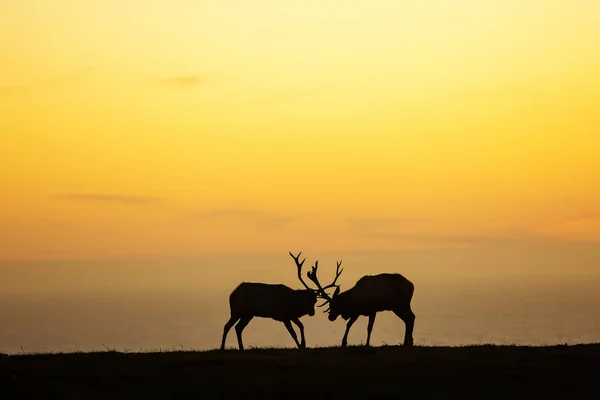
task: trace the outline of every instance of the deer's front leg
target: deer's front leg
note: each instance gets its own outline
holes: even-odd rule
[[[357,320],[358,316],[354,317],[352,317],[348,320],[344,336],[342,340],[342,344],[341,345],[342,347],[346,347],[347,345],[347,338],[351,327],[355,322]]]
[[[299,328],[301,336],[301,339],[300,348],[306,348],[306,342],[305,338],[304,327],[300,320],[297,318],[293,319],[292,318],[292,322],[296,324]]]
[[[292,326],[290,321],[284,321],[284,324],[286,328],[292,337],[296,344],[299,348],[301,347],[300,343],[298,341],[297,336]]]

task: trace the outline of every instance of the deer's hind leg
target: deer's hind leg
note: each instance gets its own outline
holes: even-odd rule
[[[244,329],[252,319],[253,317],[251,316],[241,317],[235,328],[239,347],[240,350],[244,350],[242,339],[242,332]]]
[[[375,321],[376,313],[374,313],[368,316],[369,317],[367,329],[367,335],[366,346],[369,347],[370,345],[371,334],[372,332],[373,326]]]
[[[408,305],[403,307],[398,310],[393,311],[405,324],[406,330],[405,328],[404,346],[413,346],[413,334],[415,318],[415,314],[412,311],[410,305]]]
[[[235,317],[232,315],[227,323],[225,324],[223,333],[221,346],[221,350],[225,349],[226,338],[230,329],[232,328],[239,319],[239,317]]]

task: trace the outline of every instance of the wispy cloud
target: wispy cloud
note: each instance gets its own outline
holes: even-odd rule
[[[412,242],[431,242],[453,244],[451,243],[460,244],[476,244],[499,240],[501,239],[482,235],[441,235],[437,234],[423,235],[393,234],[379,233],[369,233],[364,236],[376,238]]]
[[[205,78],[201,76],[193,76],[180,76],[168,78],[161,81],[164,83],[186,89],[192,88],[200,85],[205,82]]]
[[[427,219],[419,218],[408,218],[386,217],[380,217],[376,218],[349,218],[344,221],[351,229],[361,232],[372,233],[373,231],[390,230],[396,230],[410,224],[414,225],[416,223],[429,221]]]
[[[113,202],[133,204],[146,204],[162,200],[161,198],[150,197],[140,196],[118,195],[113,194],[91,193],[84,193],[80,194],[74,193],[60,195],[63,198],[76,201],[103,202]]]
[[[6,95],[10,95],[19,93],[27,91],[30,87],[27,85],[2,85],[4,86],[0,86],[0,96]]]
[[[335,84],[330,84],[328,85],[318,85],[311,87],[282,89],[271,94],[266,95],[247,100],[239,105],[252,106],[257,106],[279,104],[296,101],[297,100],[307,98],[325,93],[329,93],[339,88],[339,86]]]
[[[533,234],[529,231],[516,229],[511,231],[474,233],[454,232],[440,232],[435,226],[435,221],[423,218],[397,218],[393,217],[387,218],[346,219],[346,223],[350,230],[360,237],[371,239],[399,242],[441,245],[476,245],[534,238]]]
[[[600,212],[591,211],[587,211],[585,212],[581,212],[577,214],[575,214],[572,218],[572,220],[596,220],[600,221]]]
[[[153,82],[160,85],[182,89],[191,89],[199,86],[204,84],[211,79],[212,73],[203,73],[199,74],[179,75],[155,79],[154,78]]]
[[[545,223],[535,227],[535,234],[541,237],[552,238],[558,238],[569,241],[578,242],[600,242],[600,215],[593,212],[581,213],[575,216]]]
[[[68,73],[50,76],[47,78],[25,84],[16,84],[0,85],[0,96],[5,96],[19,94],[39,89],[43,89],[57,86],[69,83],[80,78],[84,77],[90,73],[95,67],[84,67],[86,68],[81,68]]]
[[[236,221],[255,224],[269,228],[273,228],[280,227],[288,223],[294,218],[284,215],[259,209],[241,208],[225,208],[215,209],[195,212],[191,215],[193,219],[209,222],[210,221],[221,221],[225,220]]]

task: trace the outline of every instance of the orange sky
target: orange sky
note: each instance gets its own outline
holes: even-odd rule
[[[11,0],[0,2],[0,193],[0,260],[53,259],[183,255],[217,252],[359,249],[403,249],[460,246],[480,238],[531,238],[600,243],[600,3],[594,0],[416,1],[274,1],[109,0],[94,2],[74,0]]]

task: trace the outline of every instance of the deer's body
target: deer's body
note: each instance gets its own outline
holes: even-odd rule
[[[400,274],[383,273],[378,275],[370,275],[364,276],[358,280],[354,287],[337,295],[334,308],[339,310],[339,314],[346,320],[355,315],[367,316],[380,311],[392,311],[402,304],[410,303],[414,290],[414,285]]]
[[[270,318],[282,322],[288,321],[306,315],[313,316],[315,312],[314,308],[317,298],[316,294],[310,291],[303,289],[296,290],[282,284],[273,284],[249,282],[244,282],[239,285],[231,294],[229,299],[231,311],[240,317],[250,316],[255,317]]]
[[[406,327],[404,344],[409,346],[413,344],[413,333],[415,316],[411,309],[411,302],[414,291],[414,285],[402,275],[395,273],[383,273],[376,275],[367,275],[358,280],[354,287],[342,293],[337,289],[329,303],[329,321],[335,321],[339,316],[348,321],[342,342],[342,346],[347,346],[347,337],[350,329],[359,316],[369,316],[366,345],[370,346],[370,337],[377,312],[386,311],[391,311],[404,321]]]
[[[230,329],[235,325],[236,334],[240,351],[244,349],[242,338],[242,331],[254,317],[268,318],[282,322],[299,348],[306,348],[306,343],[303,324],[300,322],[300,318],[305,315],[314,316],[318,295],[317,291],[308,287],[301,277],[302,262],[297,261],[299,256],[294,256],[290,253],[296,262],[298,269],[298,277],[307,289],[296,290],[282,284],[272,284],[252,282],[243,282],[234,289],[229,296],[230,312],[230,318],[224,327],[221,346],[221,350],[225,349],[226,338]],[[292,322],[300,328],[301,339],[300,343],[291,324]]]

